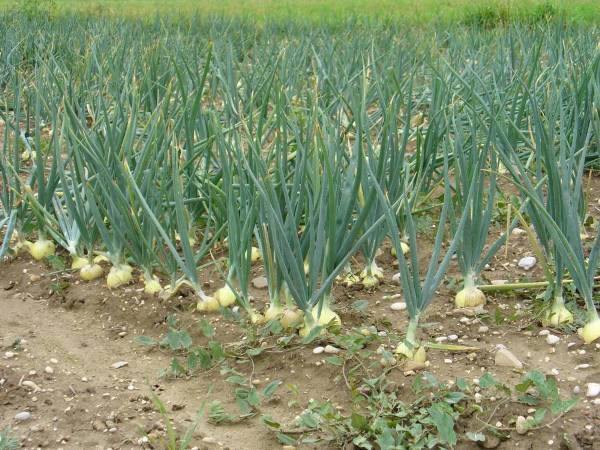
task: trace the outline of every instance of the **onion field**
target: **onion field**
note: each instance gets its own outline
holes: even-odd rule
[[[456,21],[428,21],[426,27],[395,20],[259,20],[228,16],[138,17],[70,12],[52,15],[37,9],[0,12],[0,392],[0,448],[294,449],[547,448],[592,449],[600,446],[600,322],[597,284],[600,274],[600,32],[595,25],[564,17],[549,2],[531,19],[480,14]]]

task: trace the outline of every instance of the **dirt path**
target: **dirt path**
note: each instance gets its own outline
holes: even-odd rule
[[[197,408],[206,397],[209,385],[220,378],[170,382],[159,379],[159,374],[170,363],[170,356],[156,352],[148,354],[132,342],[137,333],[145,332],[138,321],[124,322],[101,305],[104,300],[93,290],[86,299],[83,289],[70,295],[79,296],[84,301],[69,309],[57,305],[54,296],[48,299],[40,288],[29,288],[25,294],[17,286],[22,282],[17,281],[16,287],[0,291],[0,358],[0,429],[9,424],[27,447],[76,449],[89,448],[142,448],[144,432],[156,437],[162,433],[164,423],[154,409],[148,395],[152,386],[173,413],[173,417],[182,429],[189,426]],[[249,449],[268,448],[272,443],[269,436],[256,426],[260,433],[245,426],[231,427],[225,432],[203,422],[195,435],[199,444],[207,434],[231,449]],[[24,279],[39,270],[38,266],[29,266],[29,274],[15,274],[18,268],[2,266],[2,277],[5,289],[13,277]],[[20,424],[12,419],[20,411],[31,411],[32,419]],[[40,390],[36,391],[23,386],[23,380],[33,381]],[[23,340],[16,351],[9,347],[19,338]],[[121,361],[128,362],[126,366],[116,369],[110,366]],[[220,396],[219,386],[213,386],[212,396]],[[135,308],[123,307],[121,312],[135,313]]]

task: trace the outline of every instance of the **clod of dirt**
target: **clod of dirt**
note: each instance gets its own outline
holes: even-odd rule
[[[411,360],[407,360],[404,364],[403,366],[403,370],[406,371],[416,371],[424,369],[428,366],[424,363],[419,362]]]
[[[505,348],[500,348],[495,355],[495,365],[497,366],[510,367],[518,369],[523,369],[523,363],[511,352]]]
[[[483,448],[488,449],[492,449],[497,448],[500,444],[500,439],[496,436],[491,434],[487,434],[485,435],[485,439],[484,441],[479,443],[479,445]]]

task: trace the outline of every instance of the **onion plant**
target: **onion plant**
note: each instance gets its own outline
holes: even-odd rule
[[[223,209],[227,221],[228,259],[228,270],[225,286],[217,290],[214,296],[223,307],[230,306],[237,300],[247,311],[252,322],[260,321],[260,315],[251,307],[248,295],[249,278],[252,260],[252,243],[258,212],[258,199],[252,181],[241,163],[243,159],[242,148],[243,144],[237,133],[232,133],[232,137],[228,138],[222,134],[218,122],[213,121],[219,163],[221,167],[222,187],[213,186],[210,195],[223,198]]]
[[[266,224],[272,233],[276,256],[281,264],[283,275],[291,296],[304,316],[304,325],[299,332],[303,336],[318,332],[321,327],[341,327],[341,321],[338,314],[333,311],[332,285],[334,280],[368,235],[384,221],[384,215],[368,229],[362,229],[375,198],[374,193],[365,200],[365,207],[355,216],[356,206],[362,171],[364,164],[359,145],[355,145],[347,163],[345,149],[332,139],[322,141],[323,136],[313,136],[318,146],[313,149],[304,146],[300,139],[296,140],[295,164],[289,181],[279,186],[283,189],[283,202],[281,206],[274,187],[275,181],[272,175],[260,179],[249,170],[262,199]],[[278,165],[275,170],[281,183],[288,179],[285,166],[287,159],[286,151],[282,149]],[[298,236],[298,222],[304,215],[304,228]],[[305,273],[305,256],[303,245],[307,246],[307,273]],[[246,168],[250,167],[246,159]]]
[[[457,307],[476,307],[485,304],[485,295],[477,286],[479,274],[506,240],[507,233],[504,233],[485,250],[494,211],[496,207],[497,175],[498,164],[496,155],[491,149],[493,141],[493,128],[488,128],[485,139],[481,135],[483,131],[478,121],[473,119],[467,114],[462,114],[455,109],[452,124],[452,138],[446,139],[447,152],[453,154],[453,187],[456,209],[465,215],[464,227],[459,236],[456,248],[457,261],[463,278],[463,288],[456,294],[455,303]]]
[[[417,244],[417,232],[411,202],[411,198],[416,192],[408,193],[402,197],[398,205],[392,205],[386,198],[382,190],[378,187],[379,201],[385,206],[388,225],[390,226],[392,242],[395,247],[399,266],[402,291],[409,315],[409,321],[405,338],[396,349],[396,353],[402,357],[414,360],[418,362],[426,362],[426,350],[419,342],[417,332],[420,318],[433,299],[435,292],[442,280],[461,238],[469,211],[463,211],[461,218],[452,230],[452,238],[444,250],[444,239],[446,235],[449,215],[453,213],[451,188],[449,179],[448,154],[444,151],[444,201],[441,211],[433,247],[429,254],[429,261],[424,278],[420,270],[419,257],[419,250]],[[402,251],[397,224],[396,214],[403,215],[411,251],[407,258]],[[470,201],[475,185],[471,185],[466,201]]]

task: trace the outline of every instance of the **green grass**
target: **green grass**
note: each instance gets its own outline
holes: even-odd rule
[[[451,23],[459,22],[486,25],[492,25],[514,19],[538,21],[564,14],[568,19],[580,22],[593,22],[600,21],[600,1],[596,0],[86,0],[21,0],[28,3],[44,2],[53,2],[55,10],[60,13],[77,12],[102,15],[133,17],[160,15],[222,15],[229,17],[265,20],[287,20],[300,18],[304,20],[334,22],[356,17],[407,23],[416,25],[434,22]],[[0,0],[0,8],[10,8],[15,6],[15,0]]]

